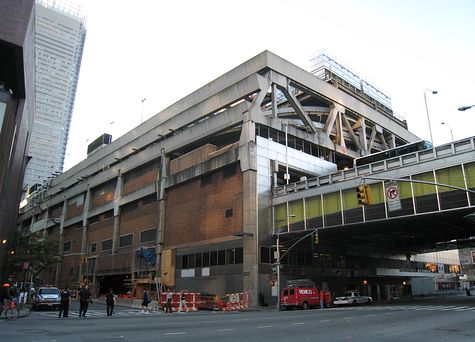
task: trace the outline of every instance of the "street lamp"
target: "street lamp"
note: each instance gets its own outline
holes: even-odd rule
[[[424,91],[424,99],[425,103],[426,111],[428,121],[430,136],[432,146],[434,142],[433,141],[432,131],[431,128],[430,119],[427,102],[426,95],[426,91],[430,91],[434,95],[438,93],[438,91],[436,91],[429,89],[426,88]]]
[[[475,105],[470,105],[468,106],[463,106],[458,108],[459,111],[464,111],[469,109],[473,107],[475,107]]]
[[[445,125],[449,127],[451,135],[451,141],[453,142],[454,140],[453,131],[450,125],[444,122],[441,122],[441,125]]]

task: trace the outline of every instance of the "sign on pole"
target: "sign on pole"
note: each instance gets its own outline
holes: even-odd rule
[[[397,183],[398,182],[391,181],[393,182],[389,182],[385,183],[385,194],[389,213],[390,212],[403,209],[401,204],[399,189]]]

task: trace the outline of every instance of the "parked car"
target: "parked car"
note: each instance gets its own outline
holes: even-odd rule
[[[34,299],[33,306],[35,309],[42,308],[52,308],[58,311],[60,304],[60,292],[58,288],[54,287],[40,287],[36,293]]]
[[[334,305],[351,305],[364,304],[368,304],[368,305],[372,303],[372,298],[369,296],[362,296],[356,291],[347,291],[343,296],[339,296],[334,299]]]

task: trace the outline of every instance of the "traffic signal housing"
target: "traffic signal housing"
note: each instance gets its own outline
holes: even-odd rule
[[[363,205],[367,205],[371,204],[371,191],[368,185],[364,184],[361,184],[363,185],[360,185],[356,188],[358,203],[360,206]]]
[[[319,243],[319,234],[318,230],[315,230],[314,241],[314,242],[317,246]]]

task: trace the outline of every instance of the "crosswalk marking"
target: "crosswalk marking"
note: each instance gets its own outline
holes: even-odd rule
[[[114,312],[113,316],[127,317],[134,316],[160,315],[164,313],[157,311],[151,311],[147,314],[140,311],[142,310],[133,309],[128,310],[122,310]],[[85,317],[107,317],[107,313],[103,310],[88,310]],[[39,315],[51,317],[58,317],[58,312],[57,311],[53,312],[38,312]],[[68,315],[70,317],[75,317],[79,318],[79,313],[70,311]]]

